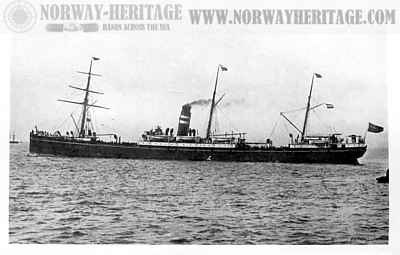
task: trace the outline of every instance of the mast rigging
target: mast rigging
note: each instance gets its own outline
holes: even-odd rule
[[[206,134],[206,138],[209,139],[211,134],[211,127],[213,115],[215,108],[216,105],[215,100],[217,87],[219,75],[219,71],[227,71],[228,69],[220,64],[219,63],[217,70],[216,78],[215,83],[212,100],[211,104],[209,117]],[[219,103],[223,97],[223,95],[218,102]]]
[[[315,76],[317,78],[322,78],[322,76],[321,75],[317,73],[313,73],[311,84],[311,86],[309,94],[307,103],[305,116],[303,128],[301,134],[301,142],[302,140],[303,142],[306,135],[306,131],[309,114],[310,109],[310,105],[312,93],[313,85]]]
[[[101,75],[93,73],[92,72],[93,62],[101,59],[94,57],[93,56],[90,62],[89,72],[84,72],[78,71],[78,73],[87,74],[88,76],[87,80],[86,87],[85,89],[78,87],[72,86],[68,86],[70,87],[78,90],[85,91],[85,94],[83,102],[79,102],[61,99],[58,99],[58,101],[82,105],[82,111],[80,123],[80,127],[79,129],[77,125],[74,120],[75,125],[78,130],[80,138],[84,138],[86,134],[85,133],[85,128],[87,120],[88,110],[91,107],[93,107],[105,109],[111,109],[109,108],[89,103],[89,93],[101,94],[105,94],[104,93],[91,90],[90,89],[91,76],[101,76]]]

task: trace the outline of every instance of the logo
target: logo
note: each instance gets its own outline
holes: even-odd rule
[[[19,33],[27,32],[33,27],[36,22],[37,17],[35,9],[32,4],[26,1],[22,0],[17,0],[12,2],[8,5],[4,11],[4,20],[8,28],[12,31]]]

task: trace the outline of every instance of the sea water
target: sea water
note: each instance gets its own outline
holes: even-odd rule
[[[170,161],[147,160],[69,158],[32,155],[28,151],[28,143],[10,145],[9,200],[9,243],[71,243],[94,244],[100,243],[163,244],[379,244],[388,244],[389,212],[389,184],[378,184],[375,178],[384,174],[387,167],[387,156],[368,157],[361,159],[362,165],[254,163]]]

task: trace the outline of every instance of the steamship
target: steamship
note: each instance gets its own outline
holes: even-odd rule
[[[92,76],[101,76],[92,72],[93,63],[100,58],[93,57],[90,62],[89,72],[79,72],[87,75],[86,88],[71,86],[70,87],[84,92],[84,98],[82,102],[58,99],[63,102],[81,105],[82,111],[78,123],[71,115],[76,131],[70,131],[63,135],[60,131],[50,132],[41,130],[36,127],[30,132],[29,152],[41,155],[52,155],[68,157],[91,157],[114,158],[171,160],[216,161],[247,162],[315,163],[350,164],[358,164],[358,159],[363,156],[367,149],[365,138],[359,135],[352,135],[345,137],[338,133],[322,135],[308,135],[307,130],[309,115],[310,111],[320,106],[333,107],[329,104],[321,104],[314,106],[310,105],[314,81],[315,78],[321,78],[321,74],[313,73],[302,129],[297,126],[282,111],[281,116],[298,131],[298,135],[295,140],[290,133],[291,141],[285,146],[274,146],[271,139],[266,139],[264,143],[252,143],[246,141],[246,133],[227,133],[219,134],[211,132],[211,128],[215,110],[222,98],[216,99],[219,76],[228,69],[222,65],[218,65],[215,83],[210,104],[210,111],[208,117],[208,123],[205,137],[201,137],[196,129],[192,129],[190,125],[191,117],[191,104],[186,104],[182,106],[176,134],[172,128],[163,129],[159,126],[143,133],[140,141],[134,142],[121,141],[121,137],[116,134],[98,134],[93,129],[93,125],[90,125],[89,110],[95,108],[109,109],[89,102],[89,94],[104,94],[93,90],[90,88]],[[106,141],[103,136],[110,136],[111,141]]]

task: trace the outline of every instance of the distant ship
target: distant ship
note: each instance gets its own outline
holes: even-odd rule
[[[17,144],[20,142],[15,139],[15,133],[14,131],[9,142],[11,144]]]
[[[94,131],[88,109],[97,108],[109,109],[89,102],[90,93],[103,94],[99,92],[91,90],[91,77],[100,75],[92,73],[93,62],[100,59],[93,57],[90,62],[89,72],[79,72],[87,75],[87,82],[85,88],[70,86],[70,87],[84,92],[84,98],[82,102],[59,100],[64,102],[82,105],[81,117],[77,123],[71,114],[75,127],[75,131],[69,131],[64,135],[59,131],[52,132],[42,131],[37,128],[31,131],[29,149],[30,153],[47,154],[69,157],[90,157],[113,158],[176,160],[215,161],[250,162],[314,163],[351,164],[358,164],[358,159],[363,156],[367,149],[365,138],[359,135],[351,135],[343,138],[339,133],[320,135],[308,135],[307,128],[310,110],[324,105],[328,108],[334,107],[329,104],[310,105],[314,79],[322,76],[314,72],[307,102],[303,127],[299,129],[284,113],[280,113],[299,133],[296,139],[290,134],[291,141],[286,146],[274,146],[271,139],[266,139],[264,143],[253,143],[245,141],[246,132],[216,134],[210,131],[215,109],[222,98],[216,99],[219,74],[228,68],[218,64],[216,79],[211,102],[207,128],[205,137],[199,136],[198,131],[190,127],[191,116],[191,104],[182,105],[176,135],[172,127],[164,130],[160,127],[144,132],[139,142],[127,142],[121,141],[121,137],[116,134],[99,134]],[[102,140],[103,136],[110,136],[114,140],[110,142]]]

